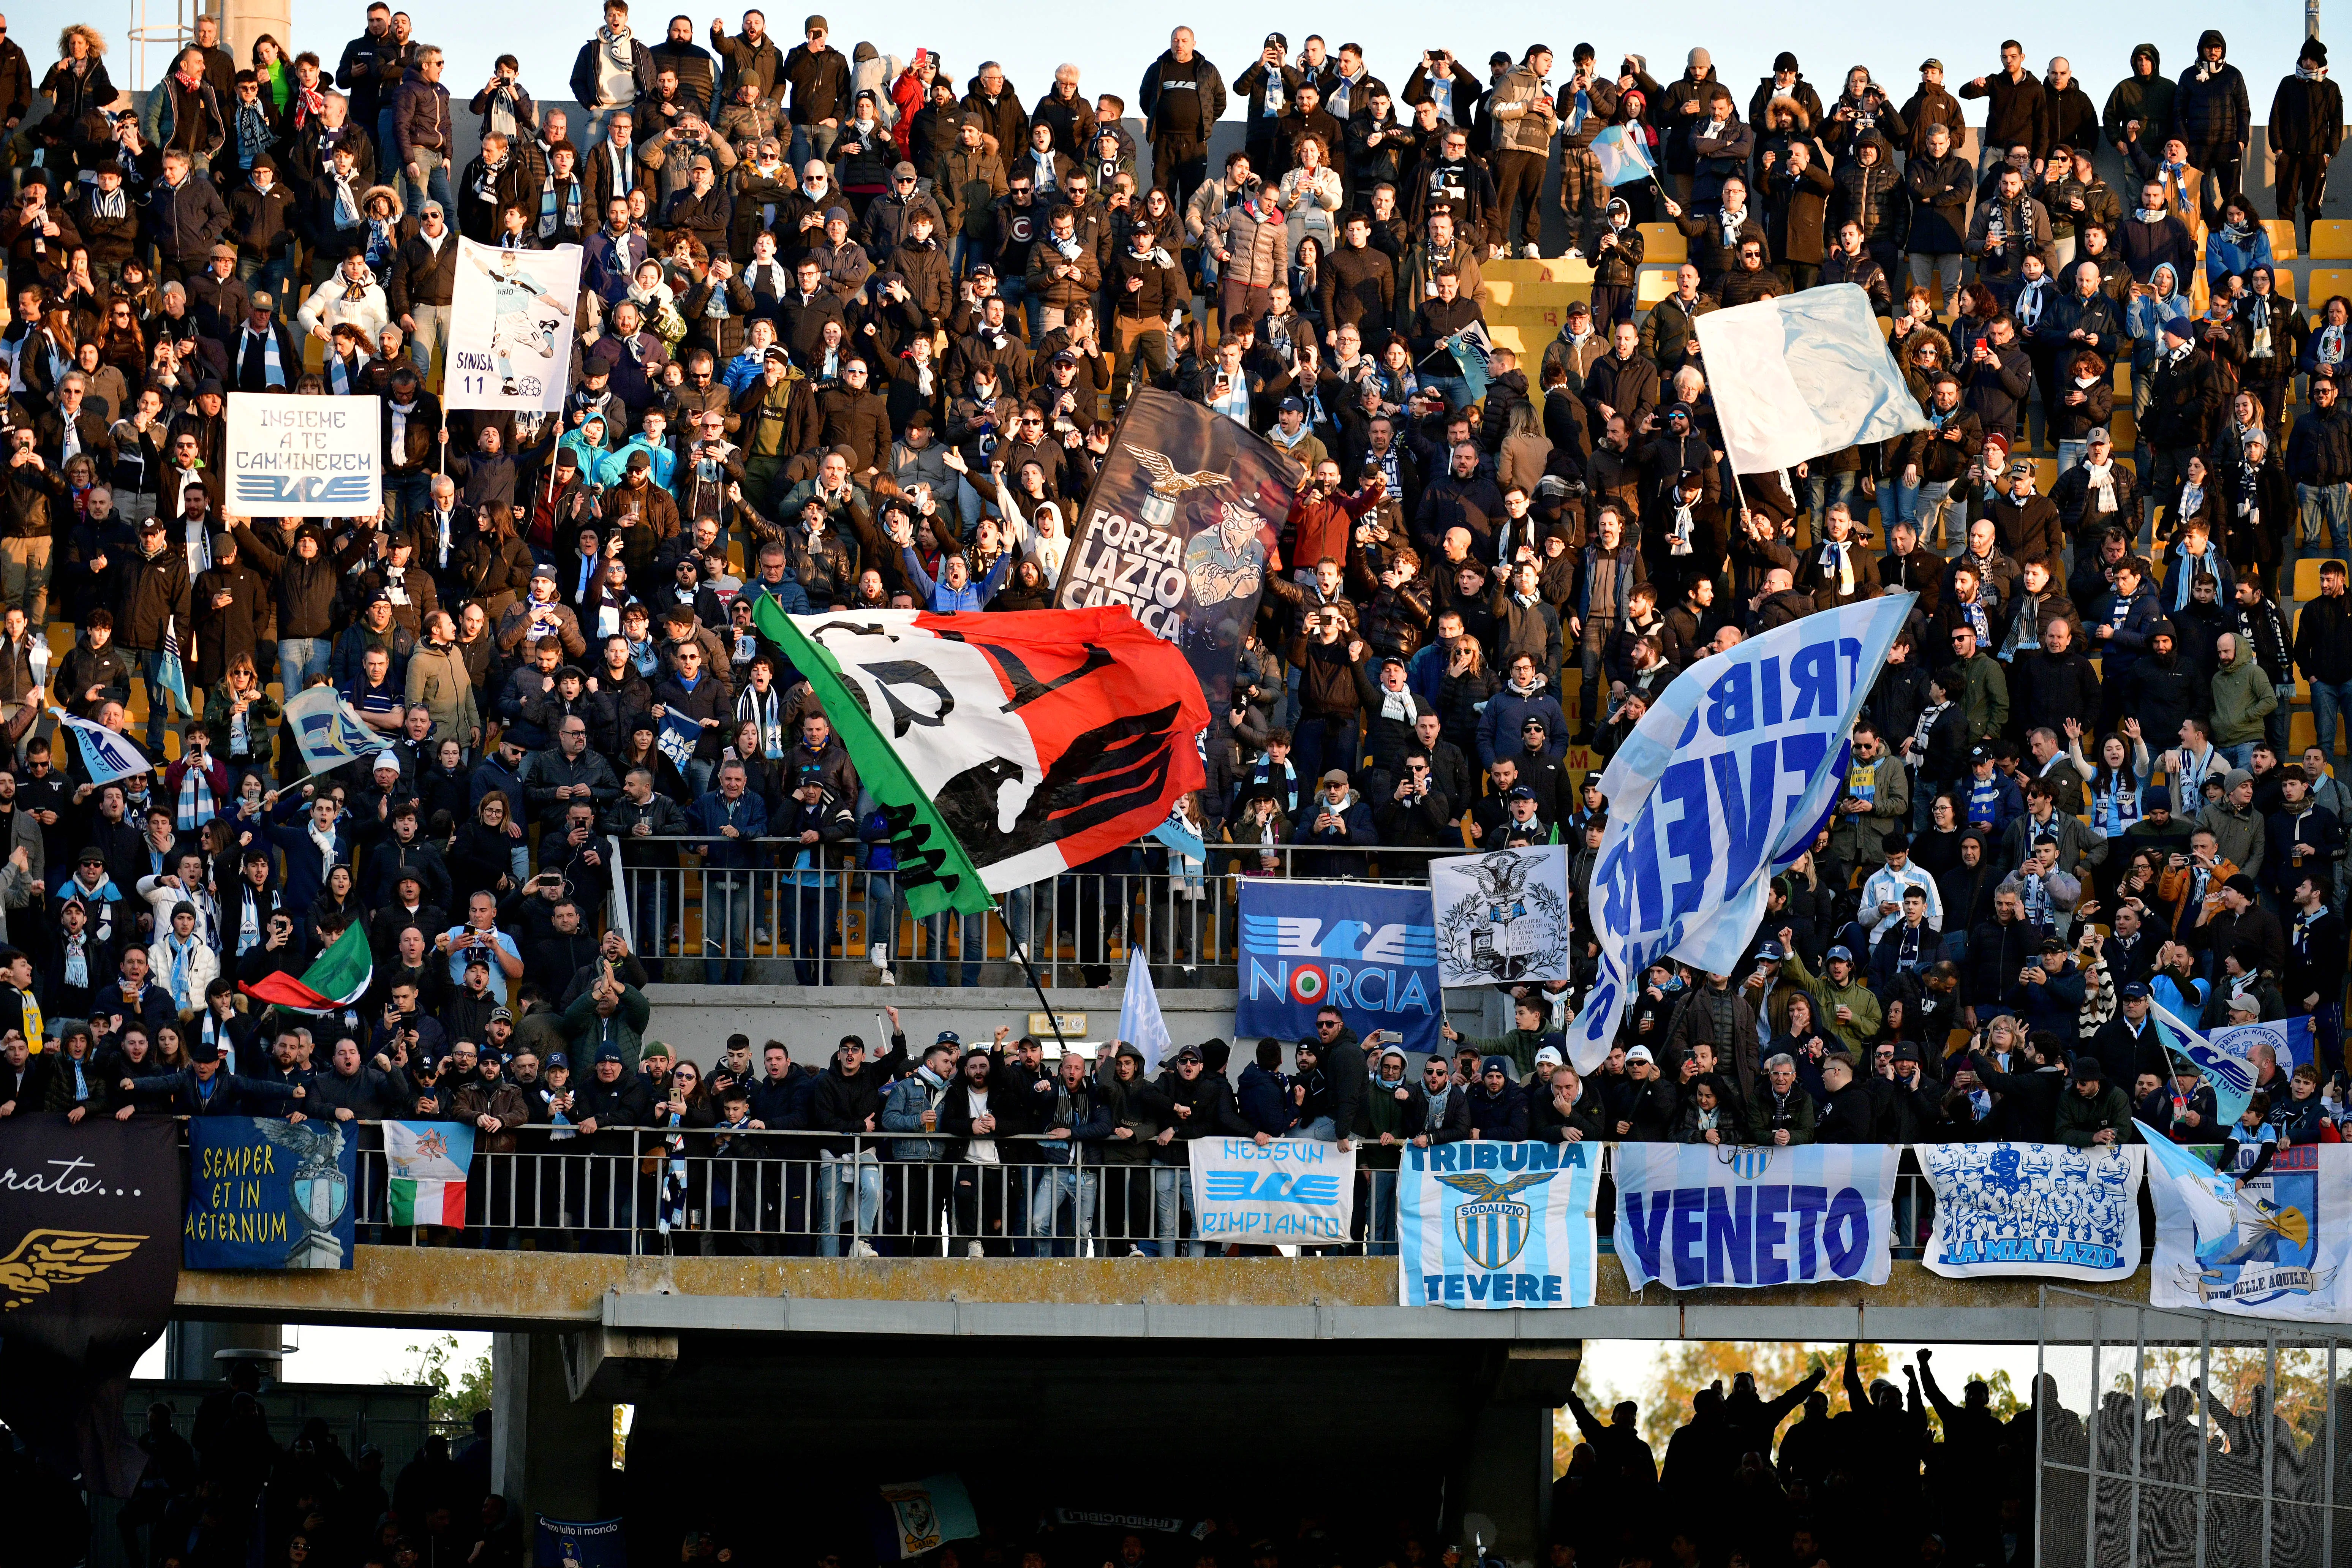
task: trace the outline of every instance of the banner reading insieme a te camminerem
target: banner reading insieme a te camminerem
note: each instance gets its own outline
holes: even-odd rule
[[[237,517],[371,517],[382,502],[380,398],[371,395],[317,397],[239,392],[226,397],[224,451],[227,467],[226,505]]]
[[[1567,1037],[1579,1072],[1591,1073],[1606,1055],[1641,971],[1667,953],[1711,973],[1731,971],[1757,926],[1772,872],[1809,845],[1843,784],[1843,742],[1916,595],[1900,592],[1813,616],[1764,634],[1694,665],[1655,699],[1601,778],[1610,821],[1591,878],[1591,908],[1600,952],[1599,973]]]

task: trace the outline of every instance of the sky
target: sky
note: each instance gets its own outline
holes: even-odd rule
[[[905,0],[889,7],[890,26],[878,33],[850,8],[828,8],[836,47],[869,38],[884,54],[908,58],[918,46],[940,54],[961,82],[986,58],[998,59],[1025,102],[1043,95],[1058,63],[1076,58],[1086,92],[1118,91],[1132,104],[1139,78],[1179,20],[1195,28],[1201,48],[1230,79],[1253,60],[1269,25],[1286,33],[1292,56],[1319,25],[1333,49],[1345,40],[1361,43],[1373,70],[1399,93],[1423,50],[1444,47],[1482,71],[1486,55],[1543,41],[1560,54],[1559,73],[1574,43],[1591,42],[1605,69],[1629,51],[1643,54],[1659,80],[1679,73],[1689,47],[1706,46],[1741,107],[1780,48],[1791,48],[1826,99],[1852,64],[1867,64],[1898,101],[1916,87],[1918,63],[1932,55],[1945,60],[1948,87],[1998,67],[1998,44],[2014,29],[2037,70],[2053,55],[2068,56],[2095,102],[2126,73],[2131,46],[2153,41],[2174,75],[2186,67],[2201,27],[2222,20],[2260,122],[2304,36],[2302,7],[2275,2],[2253,15],[2165,0],[2128,7],[2114,3],[2061,8],[1895,6],[1879,0],[1818,0],[1801,9],[1807,25],[1792,27],[1786,10],[1721,0],[1685,0],[1663,25],[1624,26],[1587,11],[1571,37],[1559,7],[1524,0],[1487,0],[1475,26],[1439,26],[1427,6],[1383,1],[1348,8],[1274,8],[1223,0],[1172,7],[1114,5],[1008,10],[940,0]],[[451,53],[447,84],[460,100],[471,93],[500,51],[518,55],[524,87],[551,99],[565,98],[572,58],[599,19],[592,1],[520,7],[411,2],[418,37]],[[36,81],[55,58],[55,38],[68,20],[95,23],[119,49],[130,10],[52,3],[8,7],[14,34],[30,56]],[[315,49],[331,66],[365,19],[359,0],[294,0],[291,49]],[[640,32],[657,39],[671,12],[648,0],[636,16]],[[769,30],[796,43],[803,12],[772,13]],[[1029,24],[1049,19],[1082,22],[1082,29]],[[706,33],[713,11],[688,12]],[[533,25],[518,34],[510,19],[520,14]],[[1857,58],[1842,42],[1868,40]]]
[[[375,1384],[411,1381],[418,1357],[408,1349],[446,1331],[425,1329],[373,1329],[325,1325],[288,1325],[284,1342],[296,1349],[281,1364],[283,1380],[291,1383]],[[492,1335],[486,1331],[459,1331],[453,1367],[465,1365],[488,1353]],[[165,1348],[161,1341],[143,1357],[132,1374],[139,1378],[161,1378],[164,1373]]]

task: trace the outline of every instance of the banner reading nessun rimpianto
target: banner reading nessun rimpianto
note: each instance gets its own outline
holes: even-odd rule
[[[1124,606],[1155,634],[1180,646],[1214,713],[1231,700],[1237,653],[1255,617],[1266,572],[1299,482],[1298,466],[1244,424],[1187,399],[1163,391],[1139,393],[1123,417],[1075,529],[1073,543],[1057,582],[1055,604],[1064,608],[1100,605]]]

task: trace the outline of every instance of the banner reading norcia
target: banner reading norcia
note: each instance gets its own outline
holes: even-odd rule
[[[2126,1279],[2138,1268],[2141,1246],[2137,1193],[2146,1152],[2139,1145],[2083,1148],[2038,1143],[1978,1142],[1912,1145],[1934,1191],[1934,1220],[1924,1260],[1929,1270],[1949,1278],[2023,1275],[2074,1279]]]
[[[1574,1065],[1589,1075],[1607,1055],[1641,971],[1669,952],[1706,972],[1729,973],[1756,930],[1774,868],[1809,846],[1833,801],[1846,735],[1916,596],[1897,592],[1781,626],[1695,664],[1656,698],[1601,776],[1610,818],[1591,879],[1590,898],[1600,959],[1598,976],[1568,1037]]]
[[[1401,1303],[1460,1309],[1565,1308],[1590,1306],[1593,1300],[1598,1245],[1596,1210],[1602,1145],[1596,1142],[1464,1142],[1406,1149],[1397,1177]]]
[[[1756,1288],[1845,1279],[1883,1286],[1891,1268],[1892,1197],[1901,1145],[1847,1144],[1769,1147],[1618,1143],[1612,1156],[1619,1206],[1614,1245],[1631,1287],[1638,1290],[1654,1280],[1677,1290],[1717,1287]]]
[[[232,392],[226,400],[226,443],[228,510],[243,517],[365,517],[373,513],[382,502],[380,398],[371,395],[313,397]]]
[[[489,247],[461,238],[449,313],[444,404],[446,408],[556,412],[563,407],[575,328],[573,310],[578,295],[583,250],[575,244],[526,252]]]
[[[1091,491],[1058,581],[1057,606],[1123,605],[1155,634],[1180,646],[1214,713],[1230,701],[1241,641],[1255,619],[1265,572],[1298,484],[1297,466],[1244,425],[1172,394],[1144,390],[1129,405]]]
[[[1309,1139],[1277,1139],[1262,1145],[1248,1138],[1206,1137],[1191,1142],[1188,1152],[1199,1237],[1259,1244],[1345,1243],[1350,1235],[1355,1184],[1355,1155],[1334,1143]]]
[[[1244,879],[1240,890],[1241,944],[1236,1034],[1297,1040],[1312,1037],[1316,1013],[1324,1005],[1336,1006],[1360,1040],[1375,1029],[1394,1030],[1404,1048],[1418,1053],[1442,1049],[1437,1001],[1441,992],[1434,935],[1426,889],[1351,882]]]

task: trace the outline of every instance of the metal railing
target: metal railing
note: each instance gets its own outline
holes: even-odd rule
[[[1195,1237],[1189,1164],[1127,1155],[1112,1141],[1068,1142],[1034,1133],[993,1138],[994,1162],[944,1157],[950,1139],[936,1131],[842,1133],[797,1130],[629,1127],[584,1133],[537,1125],[514,1131],[512,1150],[476,1149],[468,1173],[463,1245],[623,1253],[867,1256],[878,1248],[900,1255],[1010,1257],[1206,1256],[1223,1247]],[[457,1227],[392,1226],[380,1123],[360,1121],[354,1215],[361,1242],[397,1245],[451,1238]],[[1352,1238],[1331,1252],[1393,1254],[1395,1170],[1367,1168],[1361,1142]],[[1894,1191],[1895,1258],[1919,1259],[1935,1214],[1933,1187],[1906,1148]],[[1613,1146],[1604,1143],[1597,1220],[1602,1252],[1614,1252]],[[2148,1196],[2141,1193],[2143,1237],[2155,1236]]]
[[[894,977],[945,986],[977,986],[985,964],[1014,964],[1016,941],[1048,986],[1105,985],[1131,950],[1212,985],[1234,984],[1238,949],[1238,888],[1248,877],[1335,877],[1400,886],[1425,886],[1430,858],[1464,849],[1370,846],[1340,852],[1311,846],[1212,846],[1200,876],[1144,868],[1160,845],[1139,847],[1135,870],[1066,872],[999,895],[1003,919],[992,914],[912,916],[895,872],[839,866],[803,869],[775,866],[728,868],[696,865],[620,865],[613,902],[626,919],[634,951],[656,979],[740,984],[754,979],[751,964],[791,964],[788,979],[813,985],[863,983],[874,975],[877,945]],[[626,841],[640,857],[656,844],[671,854],[712,842],[703,837]],[[802,848],[791,840],[751,840],[774,855]],[[998,976],[1003,984],[1026,984],[1018,973]]]

